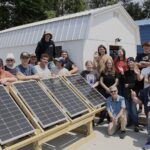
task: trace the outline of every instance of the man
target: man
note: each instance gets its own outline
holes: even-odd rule
[[[49,58],[48,54],[42,54],[40,59],[40,63],[37,65],[35,67],[41,79],[42,78],[49,78],[51,75],[51,73],[49,69],[48,68],[48,62]]]
[[[30,64],[29,65],[30,58],[30,54],[27,52],[22,52],[20,56],[21,64],[17,66],[17,75],[16,75],[19,80],[27,80],[34,79],[36,80],[40,78],[39,75],[38,75],[36,70],[34,66]]]
[[[9,72],[4,70],[3,67],[4,69],[3,62],[3,61],[0,57],[0,84],[9,85],[13,82],[17,81],[17,79],[13,76],[15,75],[13,75]]]
[[[140,92],[139,96],[137,96],[135,92],[132,90],[131,91],[132,100],[137,104],[138,104],[142,105],[143,103],[144,107],[145,115],[147,116],[148,122],[148,135],[147,142],[143,147],[144,150],[146,150],[150,149],[150,72],[148,75],[148,79],[149,87],[146,88],[141,91]]]
[[[64,51],[61,52],[61,57],[63,57],[65,61],[64,62],[64,67],[69,70],[70,74],[74,74],[77,73],[78,69],[78,68],[70,59],[68,55],[68,52]]]
[[[125,136],[125,132],[126,133],[125,129],[127,122],[125,110],[126,106],[125,105],[125,99],[121,96],[118,95],[118,91],[117,87],[113,86],[109,88],[110,90],[110,92],[111,96],[107,98],[107,108],[108,114],[110,118],[111,121],[108,126],[108,133],[109,135],[113,135],[117,130],[120,125],[121,132],[120,133],[120,137],[122,140]]]

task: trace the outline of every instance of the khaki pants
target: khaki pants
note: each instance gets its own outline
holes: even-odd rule
[[[119,127],[121,127],[121,130],[124,131],[126,127],[127,121],[126,113],[125,113],[119,118],[118,119],[118,120],[116,124],[115,124],[112,122],[109,123],[108,128],[108,135],[112,135],[116,132]]]

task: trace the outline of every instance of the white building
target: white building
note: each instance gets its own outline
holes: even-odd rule
[[[0,49],[1,57],[5,59],[7,52],[13,52],[17,59],[17,63],[19,63],[19,57],[21,52],[24,51],[34,52],[38,41],[40,40],[43,34],[44,30],[50,30],[53,35],[53,39],[58,46],[62,46],[62,50],[67,50],[69,53],[71,58],[80,69],[82,69],[86,60],[93,60],[93,55],[99,45],[101,44],[105,45],[108,50],[108,53],[116,52],[119,46],[121,46],[126,49],[127,56],[131,56],[136,57],[136,45],[140,44],[139,28],[138,27],[126,11],[120,4],[110,6],[82,12],[74,14],[64,16],[56,18],[28,24],[0,31]]]

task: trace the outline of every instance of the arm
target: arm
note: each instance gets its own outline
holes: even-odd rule
[[[100,80],[100,84],[106,91],[108,94],[110,92],[109,87],[106,86],[103,81],[103,77],[101,77]]]
[[[95,84],[91,87],[95,88],[99,85],[99,81],[95,82]]]
[[[120,111],[115,118],[117,121],[118,119],[118,118],[124,114],[125,110],[126,109],[122,107]]]
[[[131,90],[131,97],[134,102],[134,103],[139,104],[140,104],[141,106],[142,102],[136,95],[135,91]]]
[[[78,67],[76,65],[72,64],[72,68],[69,72],[71,73],[69,74],[73,74],[77,73],[78,69]]]
[[[117,79],[116,77],[115,82],[112,86],[116,86],[117,87],[119,79],[118,81],[118,77]]]

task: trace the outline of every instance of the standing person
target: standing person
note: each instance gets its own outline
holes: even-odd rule
[[[28,80],[33,79],[38,80],[39,78],[39,77],[35,68],[33,65],[29,64],[30,56],[31,55],[27,52],[22,52],[20,56],[21,64],[17,66],[17,75],[16,75],[19,80]]]
[[[114,59],[114,62],[115,68],[118,74],[119,80],[119,86],[118,87],[119,91],[119,95],[124,96],[124,76],[123,78],[124,74],[124,73],[127,69],[127,68],[126,53],[124,49],[120,49],[119,51],[118,49],[118,54],[117,58]]]
[[[94,62],[94,68],[96,68],[100,75],[105,66],[105,64],[108,59],[112,59],[112,57],[108,55],[107,54],[107,50],[105,46],[103,45],[99,45],[98,50],[98,56],[96,60]]]
[[[16,77],[9,72],[4,70],[3,60],[0,58],[0,84],[9,85],[13,82],[17,81],[17,78],[14,78]]]
[[[15,58],[13,54],[12,53],[8,53],[6,57],[6,65],[4,67],[5,71],[9,71],[11,74],[16,75],[17,73],[17,69],[15,63]]]
[[[149,87],[146,88],[140,91],[139,96],[137,96],[135,91],[132,90],[131,93],[132,100],[137,104],[144,105],[144,110],[146,117],[147,115],[148,125],[148,129],[147,127],[148,131],[148,136],[146,144],[143,146],[143,149],[146,150],[150,149],[150,72],[148,75],[148,79]]]
[[[86,79],[86,80],[91,86],[95,87],[96,86],[95,83],[100,81],[98,81],[99,79],[99,75],[96,69],[95,71],[93,68],[93,62],[89,60],[85,62],[86,70],[84,70],[81,72],[81,76]]]
[[[108,59],[105,64],[105,67],[101,74],[100,79],[100,83],[101,87],[97,90],[106,98],[108,98],[110,95],[110,87],[113,86],[117,86],[118,84],[118,79],[117,74],[114,67],[113,61],[112,59]],[[98,122],[97,121],[97,125],[102,123],[107,116],[107,120],[109,121],[109,117],[106,110],[103,110],[100,114],[100,118]]]
[[[128,70],[124,72],[124,76],[125,90],[125,99],[127,111],[128,119],[128,124],[129,126],[130,122],[132,122],[134,126],[134,130],[135,132],[139,132],[139,128],[140,130],[138,123],[139,125],[138,120],[138,114],[136,106],[136,104],[132,101],[131,96],[131,89],[134,90],[135,90],[135,86],[137,78],[137,75],[135,71],[135,61],[133,57],[129,57],[127,60],[127,62]]]
[[[70,74],[74,74],[77,73],[78,69],[78,68],[70,59],[68,55],[68,52],[66,51],[62,51],[61,53],[61,57],[64,58],[64,67],[69,70]]]
[[[44,31],[43,37],[42,38],[38,43],[36,48],[35,53],[37,57],[37,60],[40,61],[41,55],[44,53],[46,53],[50,56],[48,57],[53,57],[54,59],[55,55],[55,44],[53,40],[52,41],[52,37],[53,37],[51,33],[47,31]]]
[[[125,137],[126,131],[125,131],[127,119],[126,118],[125,107],[126,109],[125,102],[124,97],[123,97],[119,95],[118,96],[118,91],[117,87],[110,87],[110,92],[111,96],[107,98],[107,111],[111,121],[108,126],[108,134],[111,135],[112,135],[117,131],[118,127],[119,126],[120,126],[120,130],[121,130],[120,134],[120,138],[123,139]]]

